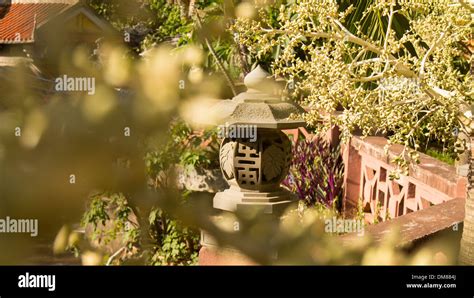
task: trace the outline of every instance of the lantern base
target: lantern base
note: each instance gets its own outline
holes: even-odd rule
[[[282,188],[273,192],[243,191],[231,188],[216,194],[213,200],[213,204],[214,208],[226,211],[237,212],[253,211],[258,210],[266,214],[281,214],[291,205],[297,202],[297,197],[292,193]]]

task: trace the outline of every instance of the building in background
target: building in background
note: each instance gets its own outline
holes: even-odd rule
[[[52,78],[59,74],[61,61],[69,58],[75,48],[80,46],[85,48],[92,53],[97,41],[103,38],[117,39],[119,35],[108,21],[98,15],[81,0],[0,0],[0,80],[8,78],[5,74],[8,68],[25,65],[36,75],[46,78]]]

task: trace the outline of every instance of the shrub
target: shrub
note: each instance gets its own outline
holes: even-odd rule
[[[340,150],[340,146],[332,147],[326,142],[319,138],[313,141],[303,140],[299,141],[294,147],[293,152],[293,157],[288,177],[284,180],[283,184],[296,194],[300,200],[302,200],[309,206],[314,206],[319,203],[336,210],[340,210],[343,191],[344,166]]]
[[[141,230],[136,215],[126,197],[120,193],[113,193],[103,192],[92,195],[86,211],[83,215],[81,223],[86,232],[86,238],[93,247],[109,255],[119,252],[119,257],[115,257],[115,263],[119,263],[136,255],[141,244]],[[77,247],[76,256],[81,248]]]
[[[200,237],[199,230],[197,229],[185,226],[181,221],[172,218],[165,212],[155,207],[150,213],[149,217],[150,231],[149,231],[155,245],[151,255],[146,262],[152,265],[192,265],[197,264],[199,248],[200,248]]]
[[[181,121],[177,121],[170,127],[168,141],[161,147],[146,154],[145,159],[148,175],[155,180],[162,172],[167,170],[175,164],[179,164],[185,167],[190,166],[197,168],[203,168],[207,169],[218,168],[218,157],[219,151],[216,130],[208,130],[200,132],[193,132],[188,125]]]
[[[94,247],[110,256],[117,252],[122,252],[117,256],[112,258],[115,264],[120,264],[134,260],[147,265],[192,265],[197,263],[198,254],[200,246],[199,242],[200,238],[199,230],[185,225],[180,221],[174,218],[167,213],[156,207],[152,208],[148,215],[148,221],[141,220],[138,211],[134,211],[126,197],[122,194],[114,193],[100,193],[92,196],[87,209],[83,216],[82,225],[86,230],[87,239]],[[182,194],[183,204],[187,198],[187,194]]]

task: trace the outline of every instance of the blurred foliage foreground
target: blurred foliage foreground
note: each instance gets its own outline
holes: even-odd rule
[[[359,237],[351,243],[342,245],[337,237],[325,232],[324,219],[335,216],[329,209],[305,208],[291,210],[278,221],[270,220],[261,214],[221,214],[216,218],[216,211],[209,205],[209,194],[181,192],[165,182],[175,174],[169,165],[175,163],[197,167],[216,167],[215,151],[204,151],[185,128],[170,134],[170,128],[178,117],[187,122],[210,122],[207,114],[208,100],[222,97],[228,90],[225,75],[207,75],[203,71],[207,58],[201,47],[190,44],[178,49],[162,46],[150,50],[144,59],[129,59],[125,48],[104,44],[101,49],[101,68],[91,62],[87,51],[80,48],[61,58],[60,74],[95,79],[95,94],[89,95],[85,92],[52,92],[52,83],[35,77],[30,66],[11,68],[0,84],[0,217],[39,219],[39,235],[35,239],[28,235],[0,234],[0,264],[31,264],[37,246],[45,241],[53,242],[54,253],[74,252],[84,264],[150,264],[183,265],[196,264],[199,245],[199,229],[207,231],[221,245],[235,247],[259,264],[446,264],[455,262],[455,249],[440,242],[426,245],[409,253],[396,246],[396,234],[390,234],[381,245],[375,246],[368,237]],[[238,232],[231,228],[235,222],[241,223]],[[217,142],[210,132],[209,137],[214,147]],[[173,136],[181,136],[177,143]],[[274,259],[274,252],[278,252],[278,259]]]

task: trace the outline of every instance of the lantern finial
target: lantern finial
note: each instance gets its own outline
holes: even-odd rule
[[[265,91],[261,89],[263,86],[268,85],[270,76],[270,74],[263,69],[259,64],[255,69],[245,76],[244,83],[248,90],[248,92],[257,91]]]

